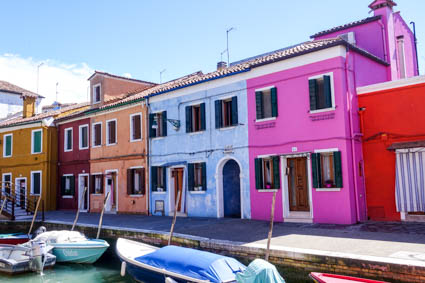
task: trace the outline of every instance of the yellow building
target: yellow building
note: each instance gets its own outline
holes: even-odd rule
[[[9,194],[16,195],[16,201],[17,205],[24,209],[27,207],[28,201],[32,201],[41,195],[45,210],[56,210],[57,186],[58,146],[57,128],[54,123],[55,118],[71,114],[84,109],[86,105],[77,104],[61,109],[39,114],[35,114],[35,109],[34,105],[35,99],[30,97],[23,97],[24,101],[23,113],[22,117],[20,117],[0,122],[0,144],[1,148],[0,157],[0,169],[2,194]]]

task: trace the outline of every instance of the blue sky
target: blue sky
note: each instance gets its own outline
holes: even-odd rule
[[[197,1],[193,0],[167,1],[154,0],[92,1],[16,1],[2,1],[2,15],[0,19],[0,54],[31,61],[32,71],[30,88],[34,89],[36,72],[35,66],[41,62],[46,62],[46,66],[40,68],[40,86],[50,93],[54,91],[52,82],[45,86],[47,67],[55,65],[73,71],[75,67],[82,78],[94,70],[101,70],[120,75],[129,74],[134,78],[159,82],[159,72],[164,69],[163,80],[168,80],[200,70],[206,72],[214,70],[222,52],[226,47],[226,29],[230,27],[236,28],[230,34],[230,60],[234,61],[309,40],[310,35],[322,30],[370,16],[368,6],[373,0],[307,0],[303,1],[281,0],[272,1],[232,0]],[[395,0],[402,15],[407,22],[416,21],[419,44],[419,54],[421,67],[425,71],[425,45],[420,42],[425,39],[425,19],[423,15],[425,0]],[[67,80],[61,77],[56,80]],[[61,81],[59,85],[67,85]],[[65,87],[62,92],[67,93]]]

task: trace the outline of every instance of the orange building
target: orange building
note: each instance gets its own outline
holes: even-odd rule
[[[366,194],[369,219],[390,221],[399,220],[405,221],[416,220],[425,220],[425,75],[402,80],[389,82],[358,88],[359,103],[363,136],[363,150],[365,163],[364,167],[366,184]]]

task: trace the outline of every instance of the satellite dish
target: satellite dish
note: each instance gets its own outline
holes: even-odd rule
[[[47,127],[51,126],[53,124],[54,120],[54,118],[53,117],[50,117],[46,118],[42,120],[42,124]]]

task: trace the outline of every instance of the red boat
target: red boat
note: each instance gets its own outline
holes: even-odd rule
[[[4,244],[15,245],[24,243],[29,241],[30,239],[27,234],[19,233],[15,233],[11,234],[0,234],[0,244]]]
[[[311,274],[310,272],[310,276],[315,282],[320,283],[372,283],[389,283],[384,281],[379,281],[367,279],[358,278],[340,275],[321,273],[312,272]]]

